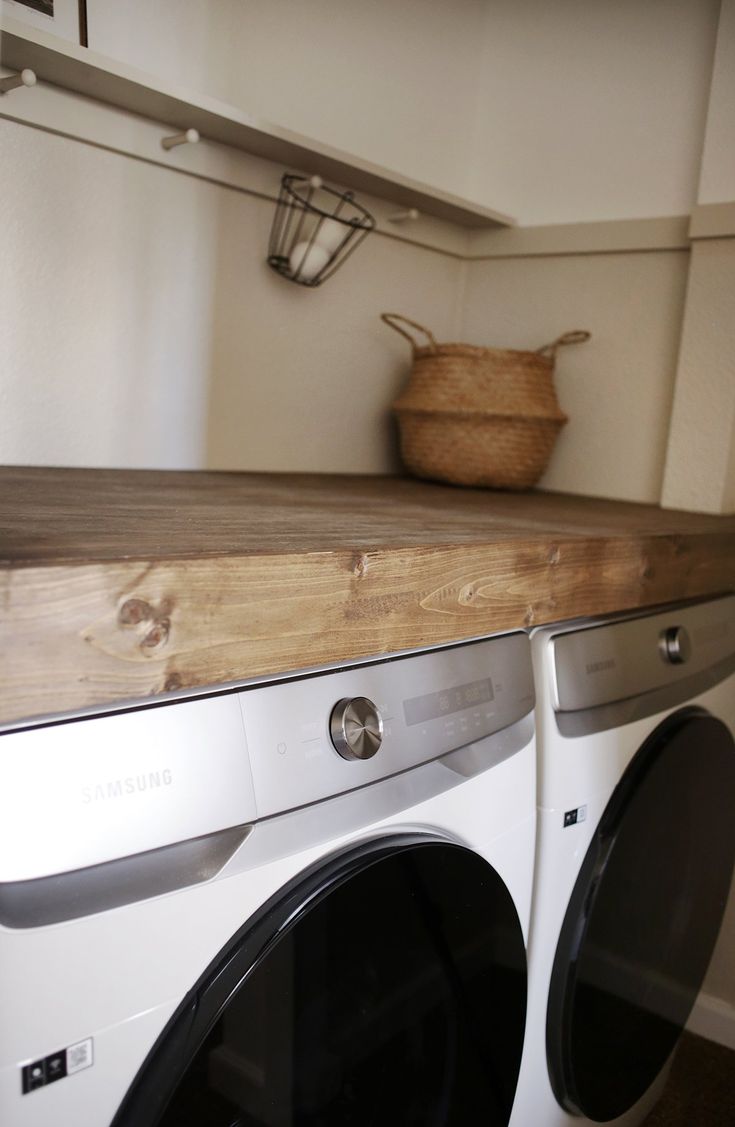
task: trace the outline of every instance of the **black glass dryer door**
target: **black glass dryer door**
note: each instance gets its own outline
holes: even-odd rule
[[[735,744],[725,724],[704,712],[692,709],[673,715],[656,730],[636,755],[609,801],[583,864],[567,911],[555,957],[547,1015],[547,1053],[551,1079],[557,1099],[567,1109],[604,1123],[622,1114],[640,1098],[655,1079],[675,1045],[700,989],[718,934],[729,889],[735,851]]]
[[[164,1032],[118,1114],[114,1127],[407,1127],[501,1127],[508,1123],[520,1064],[526,1009],[525,949],[520,923],[510,893],[494,869],[476,854],[459,847],[422,838],[403,836],[365,845],[300,879],[260,913],[210,968]]]

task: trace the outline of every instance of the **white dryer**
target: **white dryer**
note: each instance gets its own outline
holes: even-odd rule
[[[537,859],[529,952],[529,999],[527,1038],[512,1127],[570,1127],[589,1122],[611,1122],[629,1127],[642,1121],[660,1093],[670,1057],[694,1003],[715,946],[730,885],[735,846],[735,597],[639,615],[545,627],[532,632],[532,645],[537,692],[537,736],[539,752]]]
[[[526,1010],[526,951],[535,839],[535,752],[529,638],[518,633],[100,716],[79,718],[0,735],[0,1121],[4,1127],[271,1127],[507,1125],[521,1060]]]

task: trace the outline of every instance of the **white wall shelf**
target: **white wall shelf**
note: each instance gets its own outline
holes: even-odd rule
[[[513,218],[417,181],[281,127],[252,117],[242,110],[209,97],[193,93],[114,60],[6,18],[0,36],[0,64],[9,70],[30,68],[36,72],[39,83],[48,83],[180,130],[195,128],[203,139],[215,141],[307,174],[317,174],[338,185],[392,201],[397,205],[468,228],[492,228],[514,226]]]

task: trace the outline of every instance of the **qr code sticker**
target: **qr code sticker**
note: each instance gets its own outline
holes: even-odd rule
[[[67,1047],[66,1053],[67,1061],[67,1074],[72,1074],[89,1067],[93,1065],[93,1039],[89,1038],[72,1046]]]

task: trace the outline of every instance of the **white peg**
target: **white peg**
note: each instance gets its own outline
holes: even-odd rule
[[[321,177],[317,175],[313,175],[309,180],[309,184],[311,188],[316,190],[320,189],[323,185],[323,181]]]
[[[200,141],[200,137],[199,133],[195,128],[190,128],[183,132],[163,138],[161,142],[162,147],[167,150],[182,144],[194,144]]]
[[[393,223],[402,223],[408,221],[415,221],[419,219],[421,213],[415,208],[411,208],[405,211],[397,213],[388,217],[389,221]]]
[[[11,75],[0,80],[0,94],[5,94],[11,90],[22,86],[31,87],[35,85],[37,81],[37,77],[34,71],[28,68],[25,68],[18,73]]]

